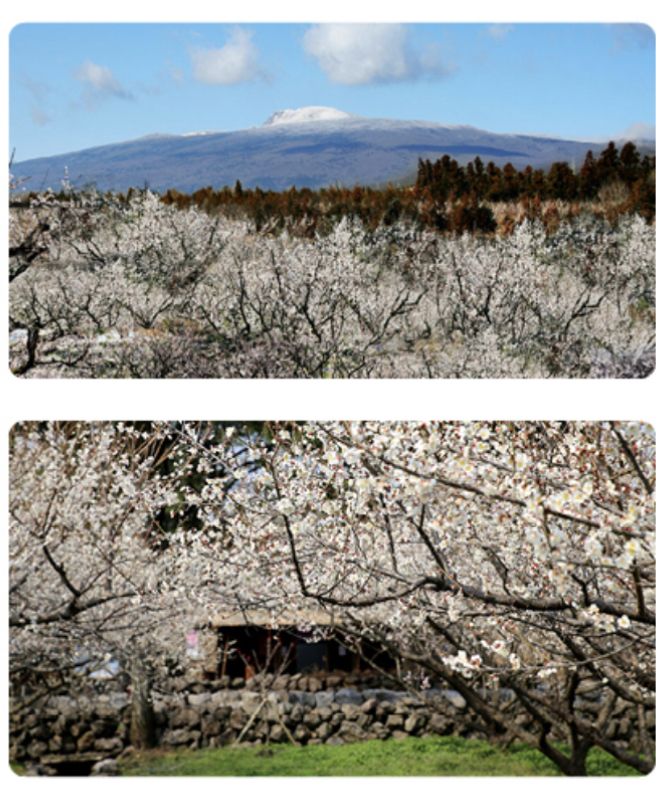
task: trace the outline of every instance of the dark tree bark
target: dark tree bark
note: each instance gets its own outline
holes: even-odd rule
[[[139,654],[134,654],[130,661],[131,699],[130,743],[136,748],[151,748],[155,746],[156,742],[154,709],[151,696],[151,688],[152,680],[149,669],[146,665],[144,658]]]

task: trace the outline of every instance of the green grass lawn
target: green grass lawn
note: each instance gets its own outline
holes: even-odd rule
[[[403,740],[373,741],[334,747],[326,745],[298,748],[288,745],[275,745],[268,748],[227,748],[176,752],[153,751],[121,763],[121,774],[129,776],[380,776],[552,776],[561,774],[552,762],[540,753],[523,744],[512,745],[504,751],[485,742],[451,737],[440,738],[434,737],[426,739],[411,738]],[[619,775],[639,775],[636,771],[620,763],[601,750],[593,749],[588,756],[588,774],[596,776]]]

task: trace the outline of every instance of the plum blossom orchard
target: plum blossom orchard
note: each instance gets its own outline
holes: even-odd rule
[[[477,236],[445,237],[411,223],[395,223],[370,230],[357,220],[346,218],[310,238],[305,227],[293,224],[279,234],[245,220],[210,215],[195,208],[180,210],[147,191],[116,197],[70,191],[64,200],[48,192],[10,210],[10,362],[14,374],[28,376],[107,377],[635,377],[649,374],[655,363],[655,228],[639,216],[624,216],[614,225],[584,214],[549,234],[541,223],[525,221],[507,238]]]
[[[207,612],[230,607],[297,610],[306,628],[314,611],[328,610],[347,647],[364,638],[395,658],[399,676],[413,690],[422,689],[432,674],[460,693],[480,719],[480,727],[490,740],[506,743],[515,738],[539,749],[568,774],[585,774],[585,759],[590,748],[597,745],[644,774],[654,766],[654,745],[644,719],[655,707],[655,436],[651,426],[627,423],[387,423],[273,424],[272,440],[246,439],[230,430],[227,444],[204,446],[195,431],[185,428],[175,432],[203,474],[223,464],[237,483],[230,489],[214,478],[188,500],[206,524],[199,532],[176,532],[170,547],[173,580],[192,589]],[[637,708],[640,751],[614,741],[610,717],[617,706]],[[237,461],[249,451],[254,463],[251,471]],[[519,702],[524,716],[508,715],[507,706]],[[568,754],[554,744],[558,740],[569,743]],[[582,713],[594,710],[594,722]]]
[[[179,476],[163,478],[156,469],[164,458],[163,444],[120,424],[57,424],[22,423],[15,426],[10,437],[9,586],[10,635],[9,640],[10,675],[15,692],[29,684],[32,698],[73,681],[86,671],[95,672],[108,660],[119,661],[131,677],[133,702],[132,739],[136,745],[151,744],[150,680],[156,664],[166,655],[176,659],[185,652],[184,631],[197,621],[197,613],[179,587],[167,593],[168,566],[156,548],[157,529],[152,515],[173,500],[173,487]]]
[[[644,774],[654,767],[654,745],[647,716],[655,711],[655,503],[656,463],[654,429],[641,423],[532,422],[446,423],[268,423],[264,431],[215,425],[154,423],[144,429],[128,424],[17,424],[10,439],[10,526],[9,530],[10,674],[16,691],[25,678],[72,681],[88,661],[93,668],[106,657],[122,660],[133,681],[132,737],[137,745],[151,742],[151,673],[162,661],[185,656],[185,633],[228,611],[261,610],[277,618],[286,610],[315,636],[336,635],[351,650],[368,641],[395,661],[395,678],[411,691],[422,691],[433,677],[458,692],[478,719],[479,731],[498,744],[520,739],[546,754],[565,774],[584,775],[587,752],[595,745]],[[633,747],[615,739],[611,715],[619,708],[637,715]],[[321,628],[321,612],[329,612],[332,627]]]

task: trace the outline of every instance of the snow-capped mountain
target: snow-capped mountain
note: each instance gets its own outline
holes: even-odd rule
[[[101,191],[147,186],[161,192],[172,188],[188,193],[208,185],[217,189],[240,180],[244,187],[283,190],[292,186],[318,188],[334,184],[373,184],[398,180],[416,172],[419,157],[435,160],[447,154],[463,165],[477,157],[501,167],[510,161],[518,170],[527,166],[546,167],[556,160],[579,165],[589,149],[597,156],[606,145],[529,135],[492,133],[469,126],[420,121],[368,118],[327,107],[314,106],[275,112],[260,126],[232,132],[193,132],[181,135],[155,134],[136,140],[16,163],[11,167],[14,178],[31,178],[24,184],[27,189],[60,188],[66,168],[73,184],[79,186],[94,185]]]
[[[265,122],[262,126],[274,126],[279,124],[311,122],[329,120],[339,120],[359,118],[359,116],[344,111],[329,107],[312,106],[294,110],[290,109],[280,110],[272,114]]]

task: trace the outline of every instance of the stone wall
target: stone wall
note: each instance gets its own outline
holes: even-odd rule
[[[262,683],[261,678],[201,684],[171,683],[174,690],[155,693],[154,704],[159,745],[169,748],[221,747],[236,742],[242,733],[242,745],[254,745],[291,742],[301,745],[338,745],[374,739],[403,739],[410,736],[452,735],[480,739],[478,719],[458,694],[438,689],[427,690],[428,704],[407,692],[364,684],[346,685],[340,676],[318,677],[295,675],[282,677]],[[24,709],[10,705],[10,760],[56,768],[65,761],[93,763],[129,754],[129,735],[130,699],[127,691],[110,690],[102,694],[52,696],[46,701]],[[633,748],[638,748],[636,710],[620,700],[613,714],[610,736]],[[511,711],[516,722],[529,727],[531,719],[515,704]],[[655,716],[647,712],[648,727],[654,734]],[[594,710],[598,706],[592,701],[588,709]],[[505,696],[508,705],[512,697]]]

